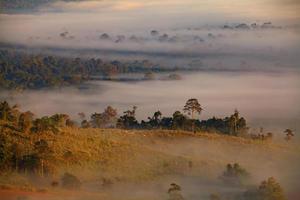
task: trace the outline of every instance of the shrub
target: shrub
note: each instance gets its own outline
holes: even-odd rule
[[[51,184],[52,187],[56,187],[59,186],[59,182],[57,181],[52,181]]]
[[[224,172],[221,178],[221,179],[227,183],[234,184],[243,184],[249,177],[249,173],[237,163],[233,164],[227,164],[226,170]]]
[[[283,190],[278,182],[272,177],[271,177],[267,180],[262,182],[258,188],[246,191],[244,194],[244,199],[247,200],[286,200]]]
[[[184,199],[181,193],[181,187],[175,183],[173,183],[169,186],[172,186],[168,189],[169,199],[170,200],[184,200]]]
[[[69,173],[65,173],[62,178],[61,180],[62,182],[62,187],[69,189],[79,189],[81,186],[81,181],[75,176]]]

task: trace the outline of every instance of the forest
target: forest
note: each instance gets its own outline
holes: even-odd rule
[[[0,88],[5,89],[36,89],[74,85],[78,85],[86,81],[95,79],[100,80],[111,80],[112,77],[119,74],[134,73],[144,73],[145,75],[142,80],[148,80],[153,79],[153,72],[167,72],[171,73],[168,79],[176,80],[180,77],[175,72],[179,71],[179,67],[164,67],[153,63],[147,60],[122,62],[117,60],[111,61],[104,61],[98,58],[91,58],[89,59],[76,57],[78,58],[44,55],[40,55],[24,53],[12,50],[0,50]],[[190,68],[185,68],[184,71],[194,71],[198,69],[192,67]]]

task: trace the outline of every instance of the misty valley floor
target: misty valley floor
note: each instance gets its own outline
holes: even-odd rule
[[[285,192],[290,199],[295,199],[299,196],[297,185],[299,185],[299,149],[297,141],[286,142],[280,136],[272,141],[260,141],[222,135],[203,133],[192,134],[188,132],[178,131],[147,131],[108,129],[89,129],[65,128],[61,134],[54,136],[47,136],[49,141],[53,141],[52,145],[56,158],[62,161],[57,164],[57,170],[55,175],[47,177],[33,176],[21,174],[13,174],[1,175],[0,179],[1,187],[0,191],[1,199],[14,200],[27,199],[31,200],[44,199],[61,199],[80,200],[84,199],[133,200],[137,199],[150,200],[168,199],[167,191],[171,183],[178,183],[182,188],[182,194],[187,200],[208,199],[210,194],[217,193],[229,197],[241,193],[252,185],[257,185],[263,180],[272,176],[276,178],[283,187]],[[252,177],[247,186],[234,186],[223,183],[220,177],[228,163],[238,163],[248,170]],[[82,181],[82,187],[78,190],[67,190],[60,187],[52,187],[50,182],[59,181],[63,172],[69,172],[76,175]],[[65,149],[70,150],[76,159],[71,161],[64,160],[62,156]]]

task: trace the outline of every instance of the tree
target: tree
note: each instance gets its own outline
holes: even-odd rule
[[[135,115],[137,107],[135,106],[134,105],[132,110],[128,110],[124,112],[124,115],[119,118],[117,123],[117,127],[122,128],[128,128],[126,129],[134,128],[138,126],[138,122],[135,117]]]
[[[200,115],[202,110],[203,110],[197,99],[193,98],[192,98],[188,100],[185,105],[183,109],[184,112],[188,113],[189,116],[190,114],[193,121],[192,126],[192,130],[194,133],[194,114],[198,114]]]
[[[286,138],[285,136],[286,141],[287,141],[291,140],[294,135],[293,131],[291,129],[287,129],[283,132],[286,133]]]
[[[168,78],[170,80],[181,80],[182,78],[179,74],[173,73],[169,75]]]
[[[224,120],[227,127],[226,126],[227,131],[225,131],[229,134],[237,136],[237,135],[242,134],[246,134],[248,129],[247,126],[246,120],[242,117],[240,117],[239,112],[236,108],[234,112],[230,117],[226,117]]]
[[[173,121],[172,117],[163,117],[161,120],[160,124],[162,128],[167,129],[171,129],[172,127]]]
[[[67,125],[67,121],[71,119],[70,118],[68,115],[64,114],[56,114],[50,117],[52,118],[50,119],[56,127],[65,127]]]
[[[110,106],[108,106],[105,110],[103,114],[105,121],[105,125],[109,127],[111,127],[115,126],[116,119],[117,115],[117,110]]]
[[[32,127],[32,123],[34,114],[29,111],[28,111],[24,113],[21,113],[19,117],[18,124],[20,131],[21,131],[26,134],[29,132]]]
[[[160,111],[156,111],[153,115],[152,117],[148,117],[149,121],[149,122],[146,123],[151,127],[149,128],[156,128],[160,127],[161,123],[161,121],[162,113]]]
[[[37,133],[40,133],[49,131],[53,133],[58,133],[59,131],[57,127],[57,121],[56,123],[54,119],[53,121],[53,118],[45,116],[46,117],[39,118],[34,120],[33,123],[33,128],[32,126],[31,130]]]
[[[159,32],[157,30],[153,30],[150,32],[151,36],[155,36],[154,37],[159,35]]]
[[[172,128],[175,129],[184,129],[187,119],[186,118],[180,111],[175,111],[173,114],[172,124]]]
[[[13,143],[11,147],[12,158],[14,162],[15,171],[18,172],[19,161],[21,160],[23,151],[24,148],[22,148],[22,144],[17,143]]]
[[[279,183],[272,177],[271,177],[264,181],[262,182],[258,188],[248,190],[243,195],[246,200],[286,200],[283,190]]]
[[[81,186],[81,182],[77,177],[72,174],[68,173],[65,173],[61,179],[62,183],[62,185],[64,188],[71,189],[79,189]]]
[[[46,168],[47,170],[45,163],[47,160],[52,159],[52,156],[53,152],[51,148],[49,146],[46,140],[42,139],[34,143],[34,150],[36,154],[40,161],[40,169],[41,175],[43,178],[45,170]]]
[[[4,168],[9,167],[12,155],[12,152],[11,152],[9,140],[7,136],[1,133],[0,134],[0,169],[6,169]]]
[[[9,102],[4,101],[0,103],[0,119],[5,120],[3,121],[7,121],[9,116],[9,113],[11,109],[8,103]]]
[[[234,134],[237,134],[237,126],[239,119],[239,113],[237,109],[235,109],[234,112],[234,114],[232,115],[234,123]]]
[[[170,188],[168,189],[169,199],[170,200],[184,200],[184,199],[181,193],[181,187],[175,183],[171,183],[173,184],[170,184]]]
[[[90,128],[91,126],[91,125],[87,120],[83,120],[81,123],[81,128]]]
[[[154,80],[155,78],[155,74],[152,72],[146,72],[144,75],[144,79],[147,80]]]
[[[221,178],[221,179],[227,183],[234,184],[243,184],[249,177],[249,173],[237,163],[232,164],[227,164],[226,169],[223,174]]]
[[[81,121],[85,120],[86,116],[84,112],[80,112],[79,114],[78,112],[78,115]]]
[[[94,127],[99,128],[103,128],[114,127],[117,120],[117,110],[113,108],[110,106],[108,106],[104,111],[103,113],[95,113],[92,115],[91,116],[91,123],[93,126]]]
[[[75,161],[76,160],[73,153],[71,152],[73,151],[68,151],[70,150],[66,151],[63,155],[64,160],[68,163],[67,164],[68,168],[69,168],[71,162]]]
[[[110,36],[106,33],[103,33],[100,37],[100,39],[105,40],[110,40]]]
[[[102,115],[101,113],[95,113],[91,115],[91,123],[94,128],[100,128],[102,125],[102,120],[103,122]]]

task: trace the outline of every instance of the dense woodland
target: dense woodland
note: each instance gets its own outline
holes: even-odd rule
[[[87,80],[90,80],[97,77],[108,80],[115,75],[125,73],[145,73],[145,80],[149,80],[149,73],[158,72],[173,72],[179,69],[176,67],[164,67],[154,64],[147,60],[127,62],[113,61],[104,61],[100,59],[96,59],[92,58],[88,59],[75,58],[41,55],[35,55],[23,53],[16,51],[4,50],[0,50],[0,88],[11,89],[36,89],[48,87],[58,87],[68,85],[79,84]],[[171,74],[169,78],[172,79],[178,79],[178,77]],[[192,68],[184,70],[196,70]]]

